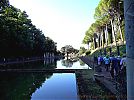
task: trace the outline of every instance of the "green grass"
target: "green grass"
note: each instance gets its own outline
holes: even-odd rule
[[[96,50],[96,51],[91,53],[90,56],[93,56],[91,57],[96,56],[97,56],[101,54],[100,51],[102,51],[102,55],[104,55],[104,49],[106,49],[106,54],[109,55],[110,55],[110,51],[109,48],[111,47],[106,47],[103,49],[104,48],[100,49]],[[121,45],[119,46],[120,56],[122,56],[124,54],[126,54],[126,45]],[[116,57],[118,55],[117,52],[117,48],[118,47],[114,46],[112,48],[112,55],[113,53]]]

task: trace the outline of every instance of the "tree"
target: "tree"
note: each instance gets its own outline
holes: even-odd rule
[[[9,0],[1,0],[0,3],[0,10],[2,10],[4,8],[9,6]]]
[[[90,31],[86,31],[85,36],[82,42],[83,44],[87,44],[88,45],[88,49],[89,49],[89,45],[92,41],[93,43],[93,37],[92,39],[93,36],[88,32]]]
[[[65,46],[61,48],[61,52],[67,54],[65,53],[70,53],[74,52],[74,48],[70,45],[65,45]]]
[[[44,56],[44,53],[49,51],[50,52],[55,52],[56,50],[56,46],[55,42],[51,39],[46,38],[41,30],[36,28],[36,26],[32,24],[32,23],[31,19],[29,19],[27,14],[25,11],[21,11],[20,9],[13,7],[15,6],[10,5],[8,0],[2,0],[0,3],[0,57],[8,58],[11,57],[23,57],[40,56]],[[10,53],[9,51],[10,49]]]
[[[84,47],[80,47],[79,54],[81,55],[86,52],[86,49]]]
[[[123,2],[122,4],[121,0],[101,0],[95,10],[94,18],[96,19],[95,23],[92,24],[86,32],[85,36],[83,40],[84,45],[85,44],[88,44],[88,40],[91,38],[94,40],[91,43],[92,46],[94,43],[94,50],[97,47],[104,47],[104,45],[108,46],[107,45],[112,43],[113,43],[113,42],[117,44],[117,42],[121,40],[122,41],[124,41],[124,37],[123,39],[124,33],[122,33],[124,28],[122,27],[124,27],[123,20]],[[96,38],[98,41],[97,45],[96,43]],[[94,34],[95,32],[97,35],[97,36]],[[90,35],[91,34],[93,35]]]

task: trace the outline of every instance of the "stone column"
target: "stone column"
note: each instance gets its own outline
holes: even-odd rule
[[[126,46],[127,62],[127,69],[126,67],[127,71],[127,100],[134,100],[134,0],[124,0],[124,6],[125,22],[125,32],[126,42]]]

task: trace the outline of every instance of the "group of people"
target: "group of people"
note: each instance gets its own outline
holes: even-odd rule
[[[119,56],[115,57],[113,54],[109,56],[108,55],[104,56],[98,56],[98,64],[99,66],[104,65],[107,72],[108,70],[111,74],[112,78],[113,78],[123,71],[125,70],[126,66],[126,55],[123,55],[122,58]]]

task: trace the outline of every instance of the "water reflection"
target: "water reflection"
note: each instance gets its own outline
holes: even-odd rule
[[[56,68],[57,64],[56,66],[57,62],[56,64],[57,61],[54,59],[46,59],[44,60],[39,61],[29,62],[25,63],[13,64],[2,66],[0,66],[0,69],[49,69],[47,68],[52,69]]]
[[[42,82],[43,84],[46,80],[47,79],[51,77],[52,75],[52,73],[47,74],[41,73],[39,74],[35,73],[37,74],[33,73],[0,73],[0,90],[1,88],[0,95],[0,100],[30,100],[32,95],[36,90],[42,86]]]
[[[57,61],[57,68],[55,69],[91,69],[88,65],[84,63],[80,60],[76,61],[67,60],[63,59],[64,60]]]
[[[80,59],[79,58],[79,62],[81,66],[85,66],[85,63]]]
[[[58,61],[55,59],[46,59],[44,60],[31,62],[16,64],[7,65],[3,66],[0,66],[0,69],[91,69],[88,65],[84,63],[80,60],[76,61],[75,59],[75,61],[71,60],[65,60],[63,59]]]
[[[55,92],[56,93],[58,92],[53,90],[57,90],[62,89],[62,91],[61,93],[65,92],[65,88],[68,89],[65,94],[67,96],[69,95],[70,96],[74,98],[71,100],[76,100],[76,96],[78,96],[74,93],[78,93],[76,91],[76,82],[73,73],[73,78],[71,74],[69,76],[66,74],[62,75],[62,77],[52,76],[55,74],[51,73],[48,74],[44,73],[12,73],[7,72],[3,73],[1,71],[0,76],[0,100],[32,100],[30,99],[36,100],[46,100],[44,99],[45,98],[36,99],[42,93],[50,93],[52,96]],[[67,67],[62,65],[62,61],[59,61],[47,59],[48,60],[28,63],[18,64],[7,66],[3,66],[3,68],[19,68],[38,69],[50,69],[61,68],[66,69],[64,68],[81,69],[85,69],[90,68],[85,64],[81,64],[79,61],[75,62],[70,62],[73,63],[71,67]],[[90,87],[91,85],[90,89],[94,92],[90,92],[95,94],[96,95],[99,90],[101,95],[102,91],[99,87],[99,89],[95,89],[99,86],[96,83],[96,86],[93,80],[93,82],[89,81],[89,79],[94,79],[94,74],[93,70],[85,70],[87,74],[88,75],[83,74],[84,76],[88,78],[88,84],[91,84]],[[84,85],[85,88],[87,88],[85,84],[86,83],[83,83],[78,86]],[[40,91],[40,89],[42,90],[42,88],[46,88],[48,89],[46,92],[46,89],[42,91]],[[73,89],[72,92],[67,91],[70,89]],[[63,97],[62,96],[61,94],[62,100],[67,97]],[[82,71],[80,71],[80,73],[79,78],[81,74],[82,75]],[[79,82],[85,82],[83,80]],[[51,86],[49,85],[53,85],[56,87]],[[58,94],[55,95],[58,96],[60,95]],[[41,92],[39,94],[38,90],[39,91]],[[42,95],[46,95],[48,94],[44,94]],[[69,94],[73,94],[73,96],[71,95]],[[47,100],[51,100],[49,99],[45,99]],[[53,81],[50,80],[54,79],[53,80]],[[47,91],[50,90],[49,92]],[[92,94],[87,94],[90,95]],[[87,81],[86,79],[85,81]],[[60,97],[56,97],[58,98]]]
[[[57,61],[53,58],[50,59],[45,59],[44,61],[44,65],[51,64]]]
[[[78,100],[77,93],[76,83],[75,74],[71,73],[65,73],[59,74],[61,73],[55,73],[50,79],[46,80],[46,82],[42,84],[42,87],[41,87],[34,92],[36,93],[33,93],[32,98],[31,100]]]
[[[71,67],[73,66],[73,62],[70,60],[63,60],[61,61],[62,65],[62,66]]]
[[[0,100],[30,100],[32,95],[36,90],[36,89],[41,87],[44,82],[54,74],[51,73],[47,74],[41,73],[19,73],[15,72],[17,73],[7,72],[0,72]],[[0,66],[1,69],[49,69],[47,68],[51,69],[55,69],[57,65],[56,60],[51,60],[49,59],[45,61],[46,63],[42,60],[42,61],[31,62],[25,63],[15,64],[3,66]]]

